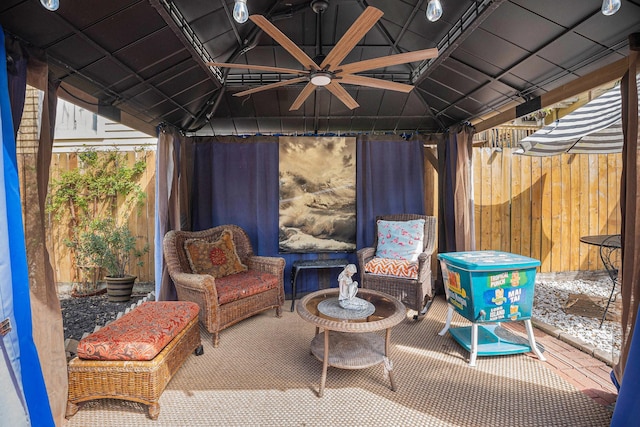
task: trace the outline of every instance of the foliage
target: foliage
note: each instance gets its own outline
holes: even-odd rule
[[[116,277],[122,277],[126,275],[131,262],[137,259],[137,265],[142,266],[141,258],[149,249],[147,243],[141,251],[137,247],[137,237],[133,235],[126,225],[117,225],[112,218],[91,220],[86,226],[86,230],[79,233],[77,240],[70,244],[76,250],[78,263],[89,268],[104,269],[109,276]]]
[[[63,216],[68,213],[72,226],[78,226],[89,218],[112,216],[116,214],[117,208],[118,196],[125,197],[124,203],[127,211],[136,206],[142,206],[146,195],[137,182],[147,167],[144,159],[139,159],[131,166],[127,165],[126,155],[116,150],[98,152],[94,149],[78,152],[80,167],[62,172],[59,178],[53,179],[50,187],[51,191],[47,207],[48,211],[53,213],[57,220],[62,220]]]
[[[126,153],[121,153],[117,149],[99,152],[92,148],[77,152],[80,167],[62,171],[59,176],[51,180],[47,209],[62,226],[66,220],[69,234],[64,243],[70,248],[79,275],[82,280],[82,291],[87,292],[95,289],[102,272],[122,276],[134,257],[138,259],[138,265],[143,264],[139,257],[148,250],[148,245],[141,251],[136,248],[137,241],[125,224],[132,211],[143,206],[146,195],[138,182],[146,168],[145,157],[139,158],[129,166]]]

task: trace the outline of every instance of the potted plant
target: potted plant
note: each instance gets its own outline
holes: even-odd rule
[[[63,241],[70,251],[70,259],[76,274],[72,274],[73,292],[74,296],[83,296],[103,292],[105,288],[100,288],[98,282],[104,270],[110,275],[109,269],[117,276],[124,274],[123,269],[106,266],[122,265],[126,267],[129,262],[140,258],[135,251],[137,238],[133,238],[133,246],[127,242],[125,231],[115,227],[116,223],[124,223],[134,210],[138,212],[146,195],[139,181],[146,168],[146,157],[138,158],[131,164],[126,154],[113,150],[99,152],[91,148],[86,148],[77,152],[78,167],[63,171],[52,180],[47,210],[54,214],[54,219],[69,236]],[[110,256],[105,254],[112,253],[117,246],[116,253],[121,255]],[[123,255],[122,249],[134,248]],[[106,231],[110,231],[114,233],[107,236]],[[149,251],[147,246],[141,253]],[[112,219],[105,223],[105,218]]]
[[[141,258],[149,249],[146,243],[142,249],[138,249],[138,238],[134,236],[126,225],[117,225],[114,220],[109,218],[92,221],[86,236],[87,240],[91,242],[90,246],[94,252],[91,257],[97,267],[106,272],[105,279],[107,286],[108,299],[115,302],[126,301],[130,299],[136,276],[129,274],[132,263],[138,266],[144,265]]]
[[[96,237],[96,233],[92,229],[94,224],[90,223],[79,227],[74,232],[74,238],[65,240],[65,245],[74,251],[79,280],[73,284],[72,295],[78,297],[95,295],[100,293],[104,293],[106,289],[100,287],[98,282],[100,277],[100,264],[102,256],[105,250],[103,240]]]

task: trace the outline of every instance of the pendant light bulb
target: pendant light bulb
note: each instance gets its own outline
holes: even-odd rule
[[[426,12],[426,16],[429,21],[434,22],[441,18],[443,11],[442,6],[440,0],[429,0]]]
[[[609,16],[614,14],[620,9],[621,5],[621,1],[619,0],[603,0],[603,3],[601,9],[602,14],[606,16]]]
[[[40,0],[43,7],[50,11],[56,11],[59,7],[59,0]]]
[[[246,2],[248,0],[235,0],[235,4],[233,10],[233,17],[235,21],[241,24],[246,22],[248,20],[249,14]]]

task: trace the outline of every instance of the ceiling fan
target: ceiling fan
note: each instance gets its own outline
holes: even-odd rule
[[[235,93],[234,96],[243,96],[292,84],[308,82],[290,107],[289,111],[298,110],[317,87],[325,87],[351,110],[360,106],[341,84],[347,84],[364,86],[408,93],[414,86],[406,84],[358,75],[355,73],[437,57],[438,51],[434,48],[392,55],[346,64],[341,63],[352,50],[384,14],[378,8],[368,6],[326,56],[318,55],[320,64],[312,59],[290,39],[262,15],[253,15],[248,18],[275,40],[297,60],[305,68],[302,70],[256,65],[208,62],[207,65],[220,67],[264,71],[296,75],[297,77]],[[321,14],[328,5],[328,1],[316,0],[311,5],[315,12]]]

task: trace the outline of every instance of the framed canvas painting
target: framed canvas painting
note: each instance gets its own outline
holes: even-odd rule
[[[304,253],[354,251],[356,246],[356,142],[354,137],[279,137],[279,252]]]

